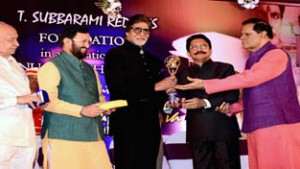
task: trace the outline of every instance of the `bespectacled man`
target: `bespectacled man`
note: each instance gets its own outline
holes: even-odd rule
[[[144,49],[144,46],[150,37],[151,21],[146,15],[138,14],[130,18],[126,25],[125,33],[126,35],[124,44],[111,50],[106,54],[104,67],[105,77],[110,93],[110,100],[124,99],[128,101],[128,107],[119,109],[115,112],[111,114],[110,120],[111,128],[111,133],[114,137],[115,163],[116,169],[151,169],[156,168],[156,161],[159,149],[161,138],[159,118],[159,109],[161,109],[167,97],[164,91],[175,86],[177,79],[169,77],[165,78],[161,70],[164,66],[163,62]]]

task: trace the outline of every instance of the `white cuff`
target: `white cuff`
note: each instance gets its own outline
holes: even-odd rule
[[[210,103],[207,99],[203,99],[203,100],[206,104],[207,105],[203,108],[206,109],[211,108],[211,104]]]

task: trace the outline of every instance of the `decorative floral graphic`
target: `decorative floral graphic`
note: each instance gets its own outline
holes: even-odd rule
[[[101,9],[104,13],[110,17],[115,18],[119,17],[121,16],[120,12],[122,8],[122,5],[120,1],[118,0],[99,0],[99,2],[95,2],[95,5]]]
[[[237,0],[238,3],[243,7],[247,9],[252,9],[256,7],[257,7],[257,6],[259,2],[259,0]]]

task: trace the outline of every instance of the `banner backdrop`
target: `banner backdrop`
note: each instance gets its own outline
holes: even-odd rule
[[[111,18],[104,14],[99,5],[100,0],[45,0],[41,1],[37,0],[10,0],[2,4],[0,8],[0,20],[15,26],[19,34],[19,38],[20,46],[15,55],[16,58],[25,69],[32,67],[39,67],[47,61],[57,55],[61,50],[58,41],[58,33],[62,31],[65,26],[70,25],[81,25],[86,26],[90,29],[92,45],[87,56],[86,61],[95,67],[99,73],[104,93],[109,101],[109,92],[105,83],[103,65],[105,54],[108,50],[124,43],[124,26],[129,17],[134,14],[141,13],[151,17],[153,25],[150,39],[145,48],[162,60],[170,54],[180,55],[182,59],[187,60],[182,66],[187,66],[189,58],[187,57],[185,49],[185,41],[188,35],[199,33],[204,33],[211,39],[213,48],[212,60],[227,62],[233,64],[237,72],[243,71],[245,61],[247,58],[247,52],[242,49],[239,39],[241,27],[241,22],[251,17],[259,17],[266,20],[272,25],[275,35],[273,42],[290,54],[293,60],[293,67],[296,83],[299,89],[300,83],[299,75],[300,73],[299,39],[300,10],[300,6],[284,6],[277,2],[276,5],[268,4],[261,4],[256,8],[252,10],[245,9],[235,2],[206,0],[120,0],[122,7],[120,12],[121,16],[117,18]],[[162,128],[163,136],[169,136],[176,133],[185,131],[185,125],[184,120],[185,114],[185,109],[166,116]]]

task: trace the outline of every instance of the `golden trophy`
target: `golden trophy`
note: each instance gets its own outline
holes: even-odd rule
[[[171,77],[173,76],[174,78],[178,70],[181,63],[180,57],[175,55],[172,55],[168,56],[165,60],[165,64],[170,75]],[[179,102],[179,99],[178,94],[174,88],[170,88],[172,89],[168,89],[167,92],[169,96],[168,101],[173,102]]]

